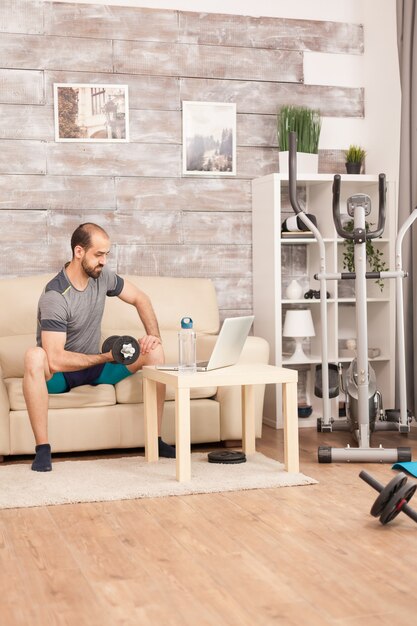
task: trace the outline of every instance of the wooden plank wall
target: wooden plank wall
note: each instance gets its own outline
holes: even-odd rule
[[[355,24],[197,13],[97,5],[45,2],[38,0],[1,0],[0,13],[0,277],[55,271],[70,257],[69,235],[81,221],[94,220],[109,230],[114,244],[111,263],[120,273],[210,277],[215,281],[222,317],[252,311],[251,226],[251,178],[278,171],[275,112],[284,104],[301,104],[319,108],[324,116],[364,117],[364,94],[362,89],[304,84],[303,59],[304,51],[363,54],[363,27]],[[54,143],[53,90],[54,82],[107,83],[128,84],[130,107],[130,144]],[[183,100],[237,102],[237,177],[181,177],[181,104]],[[320,153],[320,171],[344,171],[342,152],[327,150]]]

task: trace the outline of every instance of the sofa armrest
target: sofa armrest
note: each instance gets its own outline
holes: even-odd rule
[[[10,455],[10,404],[6,386],[3,379],[3,373],[0,365],[0,455]]]
[[[242,418],[241,387],[218,387],[217,393],[215,399],[220,403],[220,424],[221,440],[238,440],[242,438]],[[249,336],[246,341],[238,363],[268,363],[270,350],[268,342],[264,339],[259,337]],[[255,385],[255,415],[256,437],[260,438],[262,433],[263,405],[264,401],[265,385]],[[218,336],[203,335],[197,338],[197,356],[199,360],[207,360],[210,355]]]
[[[238,363],[257,363],[268,364],[269,360],[270,348],[268,342],[264,338],[253,336],[248,336]]]
[[[260,337],[248,336],[246,340],[240,357],[238,363],[268,363],[270,350],[268,342],[264,339]],[[208,360],[212,352],[218,336],[216,335],[202,334],[197,336],[196,344],[197,348],[197,360]]]

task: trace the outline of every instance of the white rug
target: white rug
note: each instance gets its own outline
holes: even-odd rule
[[[83,460],[54,462],[52,472],[42,473],[31,471],[30,464],[13,464],[0,467],[0,509],[17,508],[72,503],[105,501],[217,492],[314,484],[318,482],[300,473],[286,473],[282,464],[259,453],[250,456],[244,464],[216,464],[207,462],[207,453],[192,453],[192,480],[181,484],[175,478],[175,459],[161,459],[156,463],[148,463],[141,457],[106,458],[93,460]]]

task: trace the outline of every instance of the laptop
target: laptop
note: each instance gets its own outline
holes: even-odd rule
[[[241,354],[242,350],[250,329],[254,320],[254,316],[241,316],[243,317],[226,318],[224,321],[213,350],[209,360],[202,362],[197,362],[197,371],[202,372],[217,369],[236,364]],[[174,371],[178,371],[178,364],[166,364],[162,365],[157,365],[155,369]]]

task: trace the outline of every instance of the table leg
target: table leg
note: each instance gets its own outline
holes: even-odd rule
[[[191,480],[191,454],[190,431],[190,388],[180,388],[176,389],[175,402],[175,416],[176,438],[176,477],[178,481],[182,482]]]
[[[156,382],[145,377],[143,377],[144,410],[145,451],[145,457],[148,462],[153,462],[158,461],[158,429],[157,406]]]
[[[255,441],[255,385],[242,385],[242,449],[245,454],[254,454],[256,450]]]
[[[299,455],[298,432],[297,394],[297,383],[283,383],[283,395],[284,437],[284,449],[285,467],[288,472],[299,473]]]

